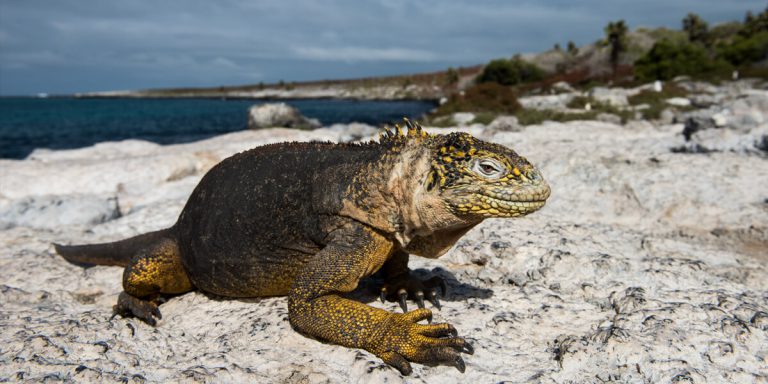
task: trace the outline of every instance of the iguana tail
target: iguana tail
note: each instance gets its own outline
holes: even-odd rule
[[[164,238],[171,237],[170,229],[158,230],[115,242],[107,243],[80,245],[69,245],[53,244],[55,249],[58,254],[71,263],[87,267],[95,265],[122,266],[124,267],[129,265],[133,257],[140,251],[156,243]]]

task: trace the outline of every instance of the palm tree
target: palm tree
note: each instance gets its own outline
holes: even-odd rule
[[[708,24],[696,14],[690,12],[682,21],[683,29],[687,34],[690,42],[700,42],[707,46],[708,28]]]
[[[619,63],[620,55],[627,50],[626,36],[628,29],[624,20],[620,20],[615,22],[610,22],[604,29],[606,36],[606,41],[610,48],[610,61],[615,75]]]

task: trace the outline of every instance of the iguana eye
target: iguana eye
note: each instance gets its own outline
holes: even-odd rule
[[[492,159],[480,159],[482,160],[475,161],[471,169],[476,173],[484,177],[494,179],[499,178],[504,175],[505,167],[497,161]]]

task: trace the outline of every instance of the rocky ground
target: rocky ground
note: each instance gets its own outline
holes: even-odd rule
[[[448,281],[449,292],[435,320],[450,322],[473,343],[476,353],[468,357],[465,375],[452,368],[414,365],[414,375],[404,378],[368,352],[319,343],[293,332],[287,320],[286,299],[220,300],[196,292],[174,298],[162,306],[164,317],[156,329],[134,319],[111,318],[111,308],[120,290],[121,268],[112,267],[78,268],[54,255],[50,242],[92,242],[113,240],[172,225],[191,191],[207,169],[230,154],[261,144],[289,140],[353,140],[376,133],[372,127],[353,125],[306,131],[278,129],[239,132],[196,143],[164,146],[138,141],[99,144],[91,148],[63,151],[37,151],[24,161],[0,161],[0,381],[46,380],[154,382],[177,381],[320,383],[325,382],[526,382],[735,383],[768,382],[768,160],[765,149],[768,110],[750,107],[768,101],[767,91],[749,88],[712,102],[703,127],[686,138],[687,123],[632,121],[624,125],[596,121],[550,122],[523,128],[510,118],[461,128],[483,138],[508,145],[538,164],[553,188],[552,198],[540,212],[518,220],[489,220],[470,232],[443,259],[411,261],[422,275],[440,275]],[[398,305],[375,301],[376,281],[363,283],[355,297],[395,312]],[[691,146],[697,133],[700,137],[704,151]],[[723,120],[712,115],[727,112]]]

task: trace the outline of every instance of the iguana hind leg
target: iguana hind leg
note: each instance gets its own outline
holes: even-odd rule
[[[125,269],[123,276],[123,286],[124,290],[118,298],[118,302],[114,307],[114,312],[119,315],[136,317],[152,325],[156,325],[156,319],[163,318],[157,306],[163,294],[178,294],[190,291],[193,287],[183,267],[178,246],[175,240],[166,237],[139,251]]]

